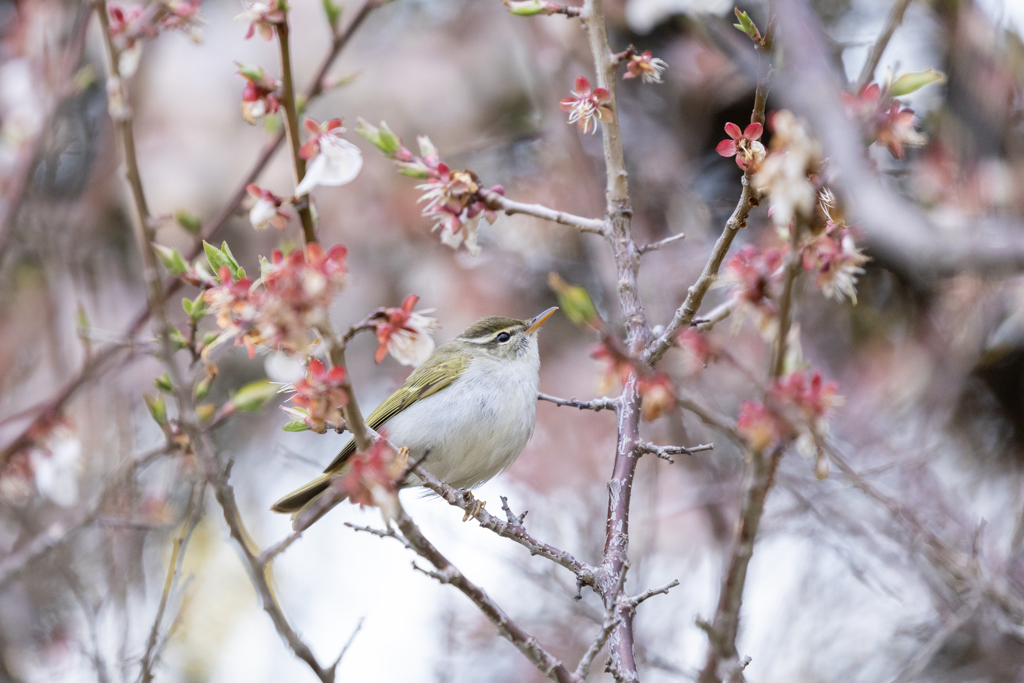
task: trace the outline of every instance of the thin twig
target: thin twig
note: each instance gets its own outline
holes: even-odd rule
[[[648,442],[642,442],[638,448],[640,453],[648,453],[656,455],[659,458],[668,461],[671,465],[675,462],[671,455],[690,455],[699,452],[714,450],[714,444],[710,443],[692,447],[672,446],[661,446]]]
[[[456,489],[440,480],[423,467],[418,466],[413,469],[413,473],[419,479],[423,486],[434,492],[451,505],[463,510],[483,527],[502,537],[511,539],[526,548],[533,555],[539,555],[571,571],[582,585],[595,586],[596,569],[567,552],[540,541],[531,536],[522,525],[522,518],[516,518],[505,505],[507,521],[491,515],[469,492]]]
[[[659,588],[653,589],[649,589],[629,600],[634,608],[641,603],[654,596],[662,594],[666,594],[673,588],[679,585],[679,580],[674,580],[669,583]]]
[[[871,82],[883,54],[895,31],[902,22],[904,15],[912,0],[895,0],[882,32],[876,41],[872,46],[856,84],[856,91],[858,92]]]
[[[579,401],[575,398],[569,399],[563,399],[542,393],[538,393],[538,400],[550,402],[563,407],[574,407],[583,410],[601,411],[602,410],[616,410],[618,405],[617,400],[612,398],[600,398],[589,401]]]
[[[148,683],[153,680],[155,667],[161,654],[158,646],[161,626],[169,599],[180,575],[186,549],[190,539],[203,514],[203,499],[205,495],[205,483],[201,485],[193,485],[188,504],[185,519],[179,533],[172,542],[172,552],[159,604],[147,642],[146,649],[141,661],[141,669],[138,680],[141,683]]]
[[[614,613],[606,615],[605,620],[601,630],[592,643],[579,662],[575,671],[575,676],[582,681],[589,675],[590,668],[594,660],[604,646],[612,632],[619,625],[619,619]]]
[[[685,237],[685,233],[678,233],[678,234],[671,236],[650,244],[639,246],[637,250],[639,255],[642,256],[648,253],[656,251],[670,244],[683,240]]]
[[[521,214],[538,218],[573,227],[582,232],[603,235],[607,232],[607,221],[582,217],[551,209],[539,204],[527,204],[511,200],[495,192],[481,191],[481,195],[491,210],[502,211],[508,215]]]
[[[302,145],[299,135],[299,126],[290,55],[288,14],[286,10],[281,23],[276,26],[282,74],[281,99],[286,136],[291,155],[293,173],[296,187],[303,180],[306,170],[306,162],[299,151]],[[304,241],[309,244],[317,241],[308,195],[303,195],[299,200],[297,207],[303,231]]]

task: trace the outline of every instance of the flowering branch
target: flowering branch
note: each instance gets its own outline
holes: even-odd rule
[[[125,349],[123,344],[112,344],[94,352],[72,378],[50,399],[19,413],[18,417],[32,413],[37,417],[0,452],[0,468],[6,465],[12,456],[32,443],[32,431],[60,413],[68,401],[81,389],[113,367],[123,367],[122,363],[114,363]],[[266,144],[247,175],[215,218],[199,230],[194,246],[185,257],[190,263],[203,253],[203,242],[211,238],[232,218],[247,195],[246,187],[256,181],[286,137],[282,130],[272,141]],[[371,12],[389,0],[367,0],[345,30],[336,37],[313,82],[307,90],[305,97],[307,103],[323,92],[326,75],[340,53]],[[153,310],[148,304],[138,313],[122,336],[130,340],[135,338],[149,320]],[[166,300],[181,288],[184,282],[178,278],[171,278],[165,283],[162,299]],[[129,349],[129,358],[134,357],[134,349]]]

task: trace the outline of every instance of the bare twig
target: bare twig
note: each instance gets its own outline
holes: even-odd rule
[[[422,533],[399,503],[394,521],[402,533],[400,537],[393,529],[379,530],[363,527],[351,527],[385,538],[394,538],[432,564],[435,570],[424,569],[414,563],[414,568],[445,584],[450,584],[465,594],[495,626],[501,636],[511,643],[546,676],[561,683],[579,683],[577,676],[571,672],[553,655],[537,642],[536,638],[526,632],[507,615],[482,589],[465,577]]]
[[[668,245],[682,240],[686,237],[684,233],[678,233],[678,234],[671,236],[650,244],[639,246],[637,250],[639,255],[642,256],[648,253],[659,250]]]
[[[953,636],[973,617],[979,606],[979,599],[975,596],[970,596],[962,607],[937,630],[923,647],[914,656],[894,679],[891,683],[909,683],[917,678],[931,662],[948,640]]]
[[[666,594],[673,588],[679,585],[680,581],[674,580],[669,583],[661,587],[654,589],[649,589],[638,595],[630,598],[630,602],[634,608],[641,603],[654,596],[662,594]]]
[[[539,400],[550,402],[563,407],[574,407],[583,410],[601,411],[602,410],[617,410],[618,403],[616,399],[608,398],[600,398],[589,401],[579,401],[574,398],[570,399],[564,399],[548,395],[540,392],[538,395]]]
[[[528,215],[534,217],[573,227],[582,232],[604,235],[608,229],[605,221],[577,216],[560,211],[554,210],[539,204],[527,204],[511,200],[495,192],[481,191],[481,195],[490,209],[503,212],[509,215],[518,214]]]
[[[902,22],[904,15],[912,0],[895,0],[886,21],[883,31],[872,46],[856,84],[856,91],[860,90],[870,83],[886,48],[894,33]]]
[[[606,614],[605,620],[601,630],[592,643],[579,662],[575,671],[575,675],[580,681],[585,680],[589,674],[590,668],[594,660],[604,646],[612,632],[619,625],[619,618],[613,613],[611,614]]]
[[[750,185],[750,173],[745,173],[742,178],[742,192],[733,213],[715,244],[707,262],[698,280],[689,288],[684,302],[675,313],[672,320],[658,339],[644,355],[645,361],[655,365],[670,347],[674,345],[679,331],[690,325],[707,292],[717,279],[719,270],[737,233],[746,226],[746,220],[752,208],[760,204],[760,193]]]
[[[158,646],[162,623],[169,599],[181,573],[181,569],[187,545],[203,513],[203,498],[205,494],[205,484],[199,486],[194,483],[188,504],[185,518],[180,531],[172,543],[172,551],[160,601],[147,642],[146,649],[141,661],[141,669],[138,680],[142,683],[148,683],[153,680],[155,667],[159,659],[160,653]]]
[[[730,299],[711,310],[706,316],[699,318],[694,318],[690,323],[702,332],[710,331],[716,325],[729,317],[734,310],[736,305],[734,300]]]
[[[714,449],[714,445],[710,443],[692,447],[672,446],[661,446],[648,442],[643,442],[638,446],[639,452],[654,454],[659,458],[668,461],[671,465],[675,462],[671,455],[691,455],[698,452],[708,451]]]
[[[424,468],[417,465],[413,472],[423,485],[438,495],[451,505],[460,509],[467,513],[483,527],[498,535],[512,540],[526,548],[533,555],[544,557],[572,572],[583,585],[595,586],[596,569],[588,564],[579,560],[569,553],[533,538],[522,525],[522,518],[516,518],[505,505],[507,522],[488,513],[469,492],[455,489],[437,478]]]
[[[787,348],[787,342],[792,320],[791,311],[794,287],[798,276],[802,270],[802,257],[799,245],[802,224],[801,220],[795,220],[791,228],[790,247],[784,271],[783,289],[779,303],[779,324],[773,351],[773,357],[769,370],[769,377],[778,378],[783,374]]]

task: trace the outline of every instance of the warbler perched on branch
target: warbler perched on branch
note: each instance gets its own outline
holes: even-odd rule
[[[388,440],[397,447],[407,447],[412,463],[427,455],[422,467],[454,488],[470,489],[484,483],[511,466],[534,433],[540,362],[536,331],[558,308],[551,308],[532,319],[523,320],[501,317],[486,317],[473,324],[457,338],[437,348],[409,377],[403,386],[377,407],[365,421],[372,430],[386,428]],[[324,474],[274,503],[272,511],[292,514],[294,520],[316,504],[319,497],[329,490],[333,478],[343,476],[357,447],[351,439],[325,470]],[[412,474],[400,486],[414,486],[420,483]]]

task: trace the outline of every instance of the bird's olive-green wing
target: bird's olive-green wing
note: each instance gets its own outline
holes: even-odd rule
[[[441,346],[443,360],[435,361],[431,358],[412,373],[401,388],[396,391],[373,411],[366,420],[367,425],[377,432],[393,417],[415,403],[444,389],[462,374],[468,364],[468,360],[463,354],[444,354]],[[324,471],[328,473],[338,472],[355,450],[355,441],[351,439]]]

